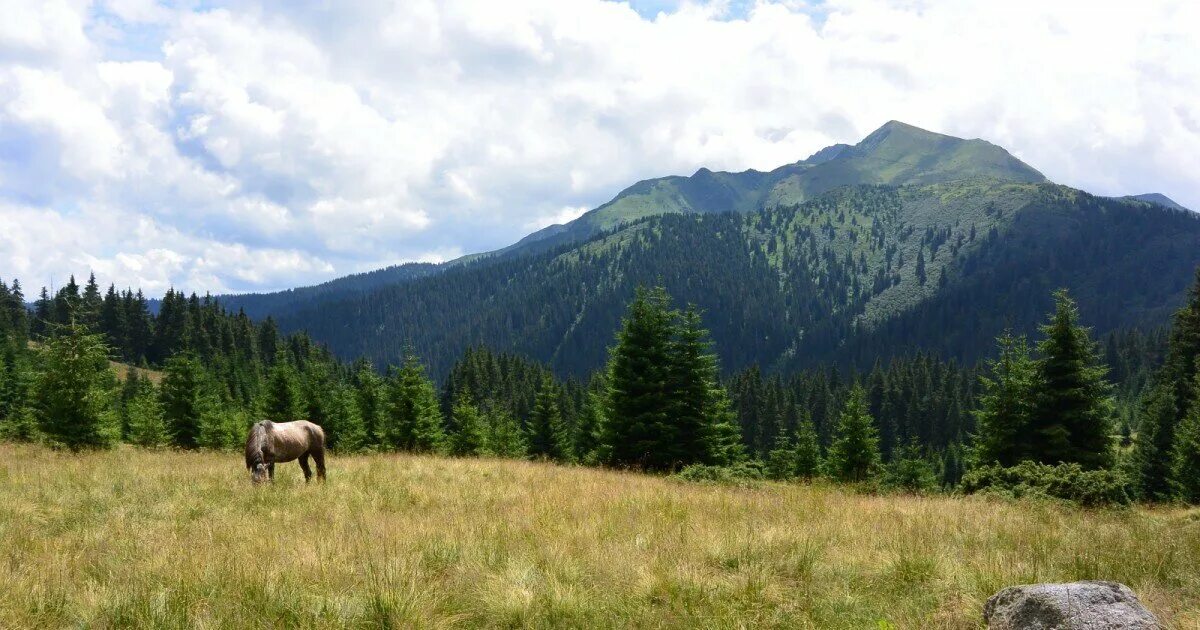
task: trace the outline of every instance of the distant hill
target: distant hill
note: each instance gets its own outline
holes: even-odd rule
[[[233,306],[257,302],[251,312],[274,314],[283,330],[306,330],[344,357],[366,356],[380,364],[393,363],[410,344],[439,376],[467,346],[478,344],[514,351],[551,364],[559,373],[581,375],[602,365],[625,305],[639,284],[663,284],[679,300],[703,307],[726,370],[755,365],[784,370],[825,362],[864,366],[878,359],[921,350],[970,361],[991,352],[994,337],[1005,328],[1031,332],[1050,306],[1050,291],[1065,286],[1078,298],[1086,321],[1099,332],[1164,323],[1181,300],[1200,261],[1200,215],[1138,200],[1104,198],[1052,183],[1003,149],[984,141],[956,139],[892,121],[853,146],[838,145],[770,172],[720,173],[702,169],[692,176],[642,181],[572,223],[544,230],[503,251],[360,282],[347,279],[275,296],[234,297]]]
[[[1143,193],[1145,194],[1129,195],[1121,198],[1126,199],[1141,201],[1158,205],[1167,208],[1177,210],[1189,210],[1161,193]]]

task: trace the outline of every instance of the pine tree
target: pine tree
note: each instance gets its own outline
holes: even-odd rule
[[[569,436],[564,423],[558,402],[558,387],[549,376],[546,376],[539,387],[534,408],[529,421],[529,454],[535,457],[541,457],[561,461],[571,461],[573,457]]]
[[[483,454],[486,448],[487,437],[482,417],[477,407],[464,395],[460,396],[452,408],[451,421],[454,430],[449,436],[449,450],[451,455],[458,456],[475,456]]]
[[[403,365],[394,375],[388,389],[388,409],[382,421],[381,431],[384,445],[393,449],[417,452],[433,452],[439,450],[443,443],[442,416],[433,384],[425,375],[424,368],[416,357],[409,353]]]
[[[660,288],[649,290],[639,288],[623,322],[609,360],[609,386],[604,443],[610,464],[653,470],[665,470],[680,463],[673,449],[667,446],[678,440],[670,415],[672,402],[667,392],[667,384],[673,323],[666,293]]]
[[[35,389],[38,418],[41,431],[51,440],[73,450],[92,447],[111,447],[119,438],[119,423],[112,406],[116,387],[116,383],[108,363],[108,350],[100,335],[91,334],[81,325],[72,321],[46,342],[40,357],[40,370]]]
[[[1193,404],[1187,416],[1177,428],[1171,455],[1172,465],[1172,473],[1171,482],[1176,498],[1188,504],[1200,504],[1200,404]],[[1200,401],[1200,370],[1194,378],[1193,401]]]
[[[1132,455],[1138,493],[1144,500],[1159,501],[1169,500],[1173,493],[1170,482],[1172,471],[1172,446],[1174,442],[1176,411],[1173,389],[1170,384],[1159,384],[1152,388],[1144,399],[1139,415],[1140,421]]]
[[[1029,441],[1029,428],[1034,410],[1034,400],[1038,387],[1036,365],[1029,355],[1029,349],[1024,337],[1016,337],[1006,332],[998,340],[1000,356],[989,364],[990,377],[979,377],[984,390],[980,398],[980,408],[976,411],[977,431],[974,442],[975,458],[983,465],[998,463],[1003,466],[1012,466],[1032,455],[1033,446]]]
[[[1079,316],[1077,308],[1064,289],[1055,293],[1056,309],[1049,322],[1041,328],[1045,337],[1038,345],[1040,358],[1037,362],[1039,385],[1031,431],[1033,439],[1032,459],[1047,464],[1078,463],[1087,468],[1102,468],[1112,465],[1111,427],[1109,423],[1112,404],[1109,384],[1104,380],[1107,369],[1099,361],[1096,347],[1085,328],[1078,324]]]
[[[168,428],[174,445],[185,448],[193,448],[199,445],[201,417],[211,406],[208,380],[203,368],[191,354],[180,354],[169,359],[164,368],[164,376],[160,390],[160,396]]]
[[[102,300],[94,273],[91,273],[82,295],[77,315],[81,324],[91,332],[99,332],[99,320],[102,304]]]
[[[878,449],[878,437],[873,421],[868,412],[864,390],[856,383],[851,389],[847,400],[839,418],[834,440],[828,451],[827,464],[831,476],[842,481],[862,481],[873,475],[880,464],[880,455]]]
[[[297,388],[295,370],[286,360],[277,359],[270,371],[263,410],[266,419],[271,421],[280,423],[300,420],[302,416],[300,395]]]

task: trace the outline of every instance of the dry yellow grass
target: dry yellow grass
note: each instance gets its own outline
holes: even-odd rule
[[[282,468],[273,487],[251,488],[236,454],[120,451],[75,457],[35,447],[0,444],[0,627],[530,627],[686,627],[977,628],[984,599],[1007,584],[1106,578],[1128,583],[1172,628],[1200,627],[1200,518],[1194,510],[1088,512],[1045,505],[996,503],[973,499],[858,496],[836,488],[768,485],[755,489],[705,487],[654,477],[508,461],[386,456],[332,458],[328,484],[305,486],[295,464]]]

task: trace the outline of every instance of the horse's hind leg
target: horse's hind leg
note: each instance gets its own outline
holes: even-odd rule
[[[318,480],[324,480],[326,476],[325,461],[325,454],[324,450],[319,448],[314,450],[311,454],[316,465],[316,472]]]
[[[299,458],[299,463],[304,475],[305,481],[307,482],[311,479],[312,473],[309,464],[309,455],[306,453]]]

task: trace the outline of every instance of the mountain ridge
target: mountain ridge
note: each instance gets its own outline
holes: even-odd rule
[[[701,307],[727,370],[756,365],[785,370],[826,362],[854,365],[899,353],[927,350],[971,362],[991,351],[993,337],[1005,328],[1031,333],[1048,307],[1052,289],[1071,287],[1099,332],[1162,324],[1180,301],[1200,260],[1200,216],[1142,200],[1104,198],[1054,183],[995,144],[937,134],[892,121],[854,145],[835,145],[772,171],[715,172],[702,167],[695,174],[640,181],[581,218],[500,251],[418,269],[396,271],[402,278],[325,290],[264,311],[276,317],[283,331],[305,330],[345,358],[364,356],[380,364],[392,363],[410,346],[440,375],[465,347],[481,344],[544,361],[563,374],[584,374],[602,364],[625,304],[638,284],[662,284],[680,301]]]

